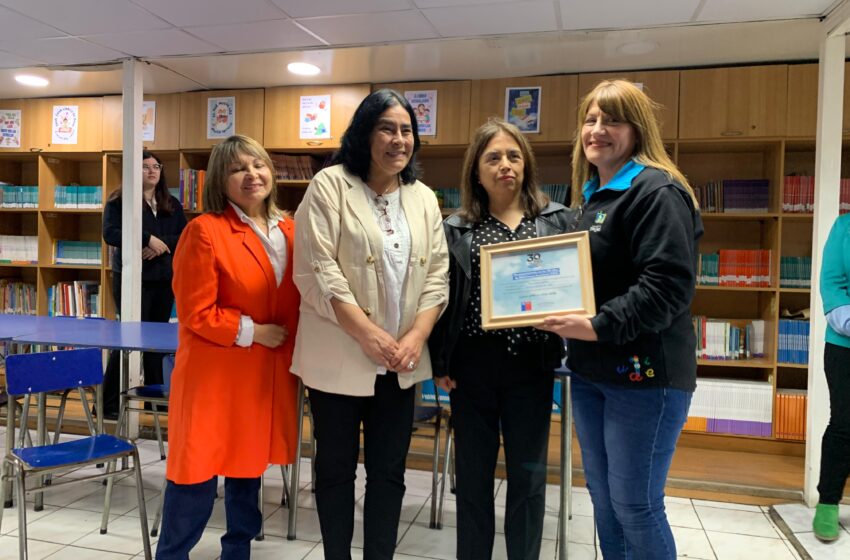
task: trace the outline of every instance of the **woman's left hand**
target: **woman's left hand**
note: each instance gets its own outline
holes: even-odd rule
[[[393,358],[390,364],[391,370],[402,373],[409,372],[415,369],[419,364],[421,353],[425,340],[416,330],[412,329],[401,338],[398,342],[398,349]]]
[[[578,315],[565,315],[563,316],[551,316],[544,318],[543,322],[535,327],[539,329],[555,333],[564,338],[589,341],[595,341],[598,339],[589,317]]]

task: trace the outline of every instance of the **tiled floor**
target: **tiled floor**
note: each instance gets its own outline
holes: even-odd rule
[[[115,486],[108,535],[98,533],[104,486],[97,482],[85,482],[45,494],[45,510],[36,514],[28,507],[29,554],[32,560],[103,560],[140,558],[142,549],[133,479],[125,479]],[[669,497],[667,508],[681,558],[712,560],[789,560],[801,558],[770,518],[767,508]],[[306,462],[301,471],[300,505],[296,541],[286,541],[288,510],[279,505],[283,486],[279,467],[270,468],[266,473],[264,503],[265,541],[254,543],[252,558],[282,560],[319,560],[323,558],[318,520],[312,495],[309,490],[310,467]],[[453,496],[447,493],[443,530],[438,531],[428,528],[430,500],[430,473],[409,470],[406,479],[407,491],[404,502],[396,557],[402,560],[454,558],[456,518]],[[585,489],[575,487],[569,553],[570,560],[587,560],[602,557],[595,548],[590,498]],[[154,441],[143,441],[139,446],[144,475],[148,518],[153,519],[165,470]],[[218,500],[204,536],[192,555],[192,559],[217,559],[220,553],[219,540],[224,531],[223,501]],[[556,558],[558,487],[547,488],[547,505],[541,558]],[[17,559],[17,517],[14,510],[6,510],[0,532],[0,560]],[[808,529],[807,511],[782,506],[777,508],[801,542],[813,541]],[[850,534],[835,545],[809,549],[814,559],[850,558]],[[498,527],[504,514],[505,484],[499,481],[496,495]],[[359,472],[357,488],[358,496],[356,519],[362,520],[363,478]],[[504,538],[498,533],[493,558],[506,558]],[[357,521],[353,546],[362,547],[362,524]],[[842,518],[849,527],[850,511],[844,511]],[[362,558],[362,551],[355,547],[353,558]]]
[[[802,548],[813,560],[834,560],[839,559],[843,560],[850,559],[850,506],[841,504],[839,518],[844,532],[838,540],[829,544],[823,543],[816,539],[812,531],[812,521],[815,510],[802,504],[783,504],[772,507],[775,512],[787,527],[787,531],[792,534],[791,541],[797,546]]]

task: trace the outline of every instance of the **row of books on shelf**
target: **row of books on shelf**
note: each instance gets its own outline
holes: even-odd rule
[[[692,399],[687,420],[683,429],[690,431],[768,437],[772,436],[772,415],[773,389],[771,383],[758,381],[709,379],[699,378]]]
[[[772,251],[763,249],[749,250],[733,250],[720,250],[717,254],[699,254],[697,283],[701,285],[707,285],[741,287],[769,287]]]
[[[76,265],[100,265],[102,261],[102,246],[100,241],[55,240],[53,247],[53,261],[55,264]]]
[[[803,256],[780,256],[780,287],[785,288],[811,288],[811,257]]]
[[[74,281],[60,282],[48,288],[47,300],[48,316],[93,317],[100,317],[99,299],[100,285],[99,281],[78,280]]]
[[[769,206],[769,179],[723,179],[695,186],[694,190],[702,212],[711,213],[767,213]]]
[[[434,188],[435,195],[441,208],[453,209],[460,207],[460,193],[459,189],[453,188]]]
[[[775,437],[785,439],[804,441],[806,436],[807,392],[802,390],[778,389],[775,396]]]
[[[36,285],[32,283],[26,282],[16,279],[0,278],[0,312],[7,314],[13,314],[36,315]]]
[[[38,262],[38,237],[25,235],[0,235],[0,263],[11,263],[34,264]]]
[[[103,186],[66,185],[57,185],[54,190],[54,206],[57,208],[100,209],[103,204]]]
[[[271,154],[271,158],[274,164],[276,177],[279,180],[309,180],[313,178],[316,172],[330,164],[332,154],[329,154],[323,159],[307,154]]]
[[[814,206],[815,177],[811,176],[786,176],[784,182],[782,210],[787,213],[813,213]],[[839,209],[840,214],[850,211],[850,179],[842,178],[840,182]]]
[[[781,363],[800,364],[808,364],[809,360],[809,344],[810,324],[809,320],[779,319],[778,348],[777,360]]]
[[[38,186],[20,186],[5,184],[0,185],[0,208],[38,208]]]
[[[185,210],[196,211],[203,211],[203,192],[206,170],[184,169],[180,169],[179,178],[179,185],[177,189],[170,189],[172,195],[176,197],[181,203]]]
[[[696,355],[698,359],[715,360],[744,360],[765,357],[765,320],[734,320],[712,319],[705,316],[697,315],[692,318],[697,339]]]

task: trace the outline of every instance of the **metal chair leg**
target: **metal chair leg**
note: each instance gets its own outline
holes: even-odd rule
[[[23,469],[18,469],[17,478],[18,521],[19,545],[19,558],[22,560],[28,560],[27,543],[26,505],[25,494],[26,496],[26,487],[25,474]]]
[[[107,532],[109,514],[111,506],[111,501],[114,482],[114,476],[110,476],[105,479],[107,483],[106,488],[102,518],[100,530],[100,534],[106,534]],[[107,475],[114,472],[116,467],[116,461],[112,460],[107,463],[106,472]]]
[[[291,476],[290,487],[292,490],[290,497],[290,506],[288,522],[287,540],[296,540],[296,533],[298,502],[298,484],[300,472],[301,450],[301,436],[303,428],[305,395],[303,382],[299,380],[297,404],[298,416],[296,455],[291,471]]]
[[[435,418],[435,426],[434,441],[432,461],[432,484],[430,516],[430,520],[429,527],[433,529],[437,527],[437,505],[435,499],[438,490],[439,476],[439,467],[440,435],[442,420],[442,410]]]
[[[164,499],[164,495],[166,488],[167,483],[167,479],[164,478],[162,483],[161,490],[155,515],[152,528],[150,532],[150,536],[157,537],[159,525],[161,521],[163,509]]]
[[[152,560],[152,554],[150,542],[148,534],[148,527],[146,507],[144,496],[143,480],[141,470],[142,467],[139,458],[138,451],[134,446],[133,453],[133,461],[137,490],[137,495],[143,546],[145,560]]]
[[[151,403],[153,414],[156,435],[160,453],[161,460],[165,460],[166,456],[165,452],[159,415],[158,406],[156,402]]]
[[[262,513],[263,513],[264,491],[264,475],[260,475],[260,483],[258,495],[258,507],[260,511],[261,515],[261,524],[259,532],[255,537],[254,540],[259,542],[264,540],[264,519]]]
[[[7,467],[7,461],[3,460],[0,460],[0,504],[5,503],[5,497],[6,487],[5,482],[8,477],[6,473]],[[2,535],[2,526],[3,512],[5,508],[0,507],[0,535]]]
[[[17,408],[17,403],[13,397],[9,396],[7,403],[6,434],[5,437],[5,450],[8,451],[15,447],[15,419]],[[11,465],[6,470],[6,465],[0,469],[0,483],[3,487],[4,500],[2,504],[2,508],[11,508],[13,504],[13,492],[11,472]],[[2,475],[6,475],[4,482]],[[20,429],[26,429],[23,425]]]
[[[451,461],[452,449],[452,436],[451,423],[449,420],[446,427],[446,439],[442,478],[438,503],[438,509],[436,519],[436,529],[442,529],[443,515],[443,510],[445,494],[446,481],[449,477],[449,466]],[[436,498],[432,495],[432,501]]]
[[[281,506],[287,506],[290,500],[290,465],[280,465],[281,469],[282,481],[283,485],[283,489],[281,501]]]

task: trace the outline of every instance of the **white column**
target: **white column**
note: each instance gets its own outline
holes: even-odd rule
[[[141,321],[141,277],[142,259],[141,255],[142,235],[142,113],[143,83],[141,62],[129,59],[123,62],[123,121],[122,218],[122,263],[121,316],[122,321]],[[129,387],[141,385],[140,357],[138,352],[132,352],[129,361]],[[134,414],[130,416],[129,432],[132,438],[136,436],[138,416]]]
[[[818,498],[817,488],[821,456],[821,439],[829,419],[829,397],[823,367],[823,354],[826,325],[819,285],[822,252],[831,226],[838,214],[841,166],[845,42],[844,31],[847,25],[847,2],[832,13],[843,12],[839,23],[833,19],[825,21],[826,29],[820,48],[818,116],[816,145],[815,188],[815,203],[812,245],[812,281],[810,307],[811,311],[809,350],[808,398],[804,492],[804,499],[810,507],[816,505]]]

